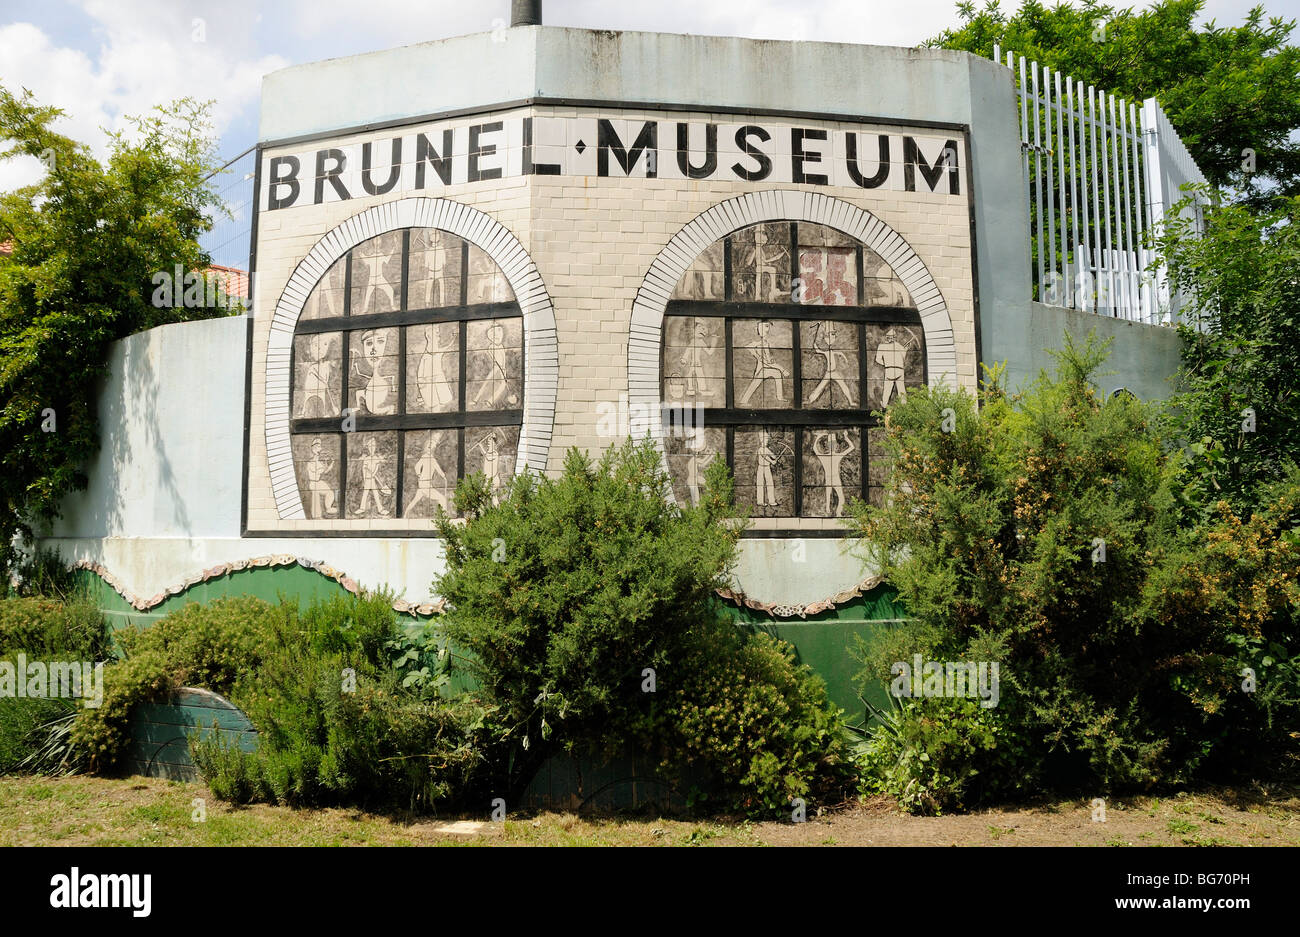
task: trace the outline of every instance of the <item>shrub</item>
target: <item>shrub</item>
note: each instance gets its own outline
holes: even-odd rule
[[[709,467],[701,505],[678,507],[665,500],[668,484],[654,443],[629,441],[595,462],[572,449],[557,480],[521,475],[498,501],[480,476],[459,485],[455,505],[467,518],[463,525],[441,514],[436,526],[447,544],[447,570],[434,586],[448,601],[447,636],[471,655],[470,667],[487,700],[498,707],[502,745],[498,789],[515,801],[546,756],[558,751],[601,758],[648,753],[674,771],[683,760],[705,771],[719,787],[718,799],[748,810],[787,809],[790,797],[824,789],[824,770],[836,764],[840,737],[823,687],[768,638],[744,638],[718,616],[713,592],[728,581],[741,526],[732,504],[730,475],[719,461]],[[645,692],[646,680],[655,680],[657,692]]]
[[[1217,520],[1207,526],[1183,456],[1167,452],[1149,408],[1125,397],[1102,399],[1090,382],[1105,355],[1091,340],[1082,349],[1067,341],[1057,374],[1012,400],[993,381],[984,388],[979,413],[970,395],[945,389],[920,389],[889,410],[887,443],[893,465],[886,505],[859,508],[854,527],[866,539],[869,558],[897,588],[914,622],[857,650],[865,664],[862,681],[888,683],[893,662],[913,659],[1000,662],[1003,687],[999,707],[964,723],[963,709],[928,699],[904,706],[894,737],[875,740],[875,753],[917,753],[873,780],[899,797],[911,781],[930,791],[907,802],[914,809],[936,809],[1026,788],[1070,788],[1093,792],[1179,782],[1198,775],[1211,755],[1250,723],[1288,718],[1284,696],[1241,693],[1239,674],[1251,648],[1276,661],[1295,657],[1297,570],[1293,544],[1297,493],[1274,492],[1274,513],[1244,521],[1223,502]]]
[[[10,596],[39,597],[57,598],[66,601],[74,600],[80,592],[76,572],[65,563],[57,550],[38,547],[25,554],[20,554],[12,572],[12,580],[0,579],[0,598],[7,589]]]
[[[97,607],[87,599],[81,598],[68,601],[44,597],[0,599],[0,655],[10,657],[21,651],[30,658],[39,657],[51,659],[104,660],[110,655],[110,639],[104,617]]]
[[[63,746],[69,720],[80,704],[74,701],[56,698],[0,698],[0,775],[21,773],[54,774],[72,773],[82,765],[71,746]]]
[[[470,697],[443,701],[423,679],[426,667],[410,668],[421,659],[405,656],[410,640],[422,648],[438,643],[431,626],[413,628],[418,638],[408,638],[391,606],[391,596],[382,594],[357,597],[342,596],[308,606],[301,615],[276,620],[258,667],[241,676],[230,693],[260,732],[257,752],[239,752],[212,741],[191,743],[193,759],[217,796],[241,802],[252,800],[318,806],[347,803],[421,810],[462,795],[485,757],[478,736],[484,729],[486,712]]]
[[[764,815],[789,810],[795,798],[823,804],[842,802],[845,791],[852,787],[852,771],[841,729],[841,711],[829,704],[824,681],[794,659],[793,649],[785,642],[761,632],[750,633],[723,621],[718,627],[705,632],[695,648],[666,677],[670,688],[660,730],[665,751],[664,770],[680,774],[684,767],[698,769],[711,781],[704,792],[706,803],[710,788],[721,793],[712,799],[725,809]]]
[[[124,658],[108,665],[104,673],[104,698],[101,707],[79,711],[73,731],[73,740],[84,750],[93,771],[111,772],[127,740],[126,731],[133,708],[140,703],[163,700],[183,686],[199,687],[226,694],[242,675],[254,673],[269,650],[270,636],[275,625],[294,616],[294,609],[287,605],[275,606],[254,597],[221,598],[205,605],[188,604],[145,629],[118,633]]]
[[[861,788],[864,795],[884,794],[894,798],[906,811],[931,814],[962,808],[970,794],[983,789],[981,773],[995,773],[993,789],[1004,793],[1015,786],[1015,772],[1024,766],[1008,750],[1006,737],[1012,730],[1003,719],[968,698],[939,698],[911,699],[877,715],[877,725],[866,731],[853,730],[860,735],[855,752],[861,771]],[[997,758],[1000,739],[1003,758]]]
[[[42,597],[0,599],[0,659],[16,665],[16,655],[21,652],[30,660],[99,661],[108,657],[110,640],[103,616],[87,599],[75,599],[68,602]],[[83,767],[84,759],[70,742],[68,728],[79,703],[72,700],[7,697],[0,697],[0,774],[21,772],[66,774]]]

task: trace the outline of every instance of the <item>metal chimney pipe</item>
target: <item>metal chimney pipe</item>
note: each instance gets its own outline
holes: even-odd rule
[[[542,0],[511,0],[511,26],[542,25]]]

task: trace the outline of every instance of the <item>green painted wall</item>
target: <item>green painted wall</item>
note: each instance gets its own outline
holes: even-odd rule
[[[799,661],[807,664],[826,681],[831,700],[845,711],[847,719],[859,723],[866,715],[854,677],[860,666],[851,651],[860,639],[867,641],[882,628],[894,627],[906,617],[893,589],[883,584],[851,602],[804,619],[783,619],[724,603],[723,608],[738,622],[760,629],[793,644]],[[250,595],[272,602],[294,597],[302,604],[344,592],[341,585],[315,571],[299,566],[246,568],[194,586],[146,612],[138,612],[91,571],[79,571],[79,576],[115,630],[124,627],[144,627],[190,602],[206,603],[222,597]],[[885,705],[885,687],[877,686],[867,695],[874,705]]]
[[[146,612],[137,611],[98,576],[87,570],[78,570],[76,576],[108,618],[110,626],[115,630],[125,626],[144,627],[185,605],[193,603],[206,603],[222,597],[251,595],[272,602],[277,602],[281,596],[298,598],[300,604],[343,593],[343,586],[313,570],[297,565],[278,567],[256,567],[230,573],[196,585],[177,595],[169,596],[165,601]]]
[[[804,619],[779,619],[745,608],[729,607],[736,619],[789,642],[795,647],[797,659],[825,679],[831,702],[844,709],[846,721],[861,724],[866,715],[855,678],[860,666],[852,651],[860,641],[868,642],[880,629],[896,627],[906,618],[906,612],[897,602],[897,592],[887,585],[881,585],[849,603]],[[879,685],[871,688],[866,697],[874,705],[882,707],[887,703],[885,686]]]

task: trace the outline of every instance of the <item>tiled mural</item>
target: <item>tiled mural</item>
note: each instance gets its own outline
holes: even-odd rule
[[[482,471],[497,490],[505,486],[513,473],[518,449],[523,401],[523,335],[521,314],[507,279],[484,251],[445,231],[418,228],[392,231],[363,242],[332,266],[308,297],[293,342],[291,437],[294,466],[307,519],[379,520],[400,517],[429,518],[441,507],[451,512],[455,483],[463,475]]]
[[[703,406],[703,427],[666,439],[666,452],[678,500],[696,503],[704,466],[715,456],[725,459],[734,471],[737,499],[756,517],[842,517],[854,497],[879,502],[885,471],[879,412],[926,380],[923,331],[908,291],[878,254],[839,231],[818,224],[771,222],[746,227],[716,242],[698,256],[677,285],[664,320],[661,371],[666,402]]]

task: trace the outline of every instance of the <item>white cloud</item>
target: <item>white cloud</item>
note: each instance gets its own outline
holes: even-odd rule
[[[108,142],[101,129],[122,130],[127,115],[148,114],[154,107],[185,96],[214,101],[212,115],[217,135],[256,108],[262,75],[289,63],[279,54],[260,55],[250,52],[258,17],[254,0],[241,0],[222,5],[218,19],[212,6],[156,0],[126,4],[97,0],[82,0],[88,30],[100,46],[94,54],[58,46],[36,24],[16,23],[0,27],[0,82],[10,89],[30,88],[39,102],[63,108],[65,116],[55,129],[90,145],[97,156],[104,156]],[[0,192],[39,179],[40,166],[33,159],[0,163]]]

